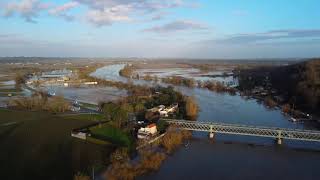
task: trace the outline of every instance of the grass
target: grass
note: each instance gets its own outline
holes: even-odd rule
[[[60,116],[67,120],[84,120],[97,121],[101,120],[100,121],[106,120],[105,119],[104,115],[100,114],[69,114],[65,115],[62,115]]]
[[[0,109],[0,150],[1,148],[0,159],[1,179],[72,179],[73,173],[79,170],[86,170],[90,164],[107,159],[111,150],[107,148],[75,139],[69,135],[72,129],[91,124],[92,120],[86,118],[89,116],[59,116],[44,112],[38,112],[16,111]],[[14,125],[4,126],[5,123],[18,122]],[[102,164],[107,162],[98,162]]]
[[[120,129],[114,127],[108,124],[103,124],[101,127],[99,126],[94,127],[90,129],[91,132],[93,137],[111,142],[113,144],[120,146],[124,146],[130,148],[128,149],[132,148],[133,144],[133,142],[129,135],[125,132]]]
[[[81,106],[88,108],[97,108],[98,106],[94,104],[86,103],[81,102],[81,104],[80,102]]]
[[[2,86],[0,84],[0,97],[8,97],[8,94],[12,94],[10,95],[14,96],[18,95],[22,92],[20,91],[19,91],[15,88],[7,88],[5,86]],[[4,87],[6,88],[2,88]]]
[[[4,88],[2,89],[1,87],[0,92],[5,93],[12,93],[16,92],[14,93],[21,92],[17,90],[18,89],[12,88],[8,88],[10,89]]]
[[[111,145],[111,143],[110,142],[95,138],[91,137],[87,137],[86,140],[91,143],[102,145]]]
[[[0,97],[9,97],[8,94],[11,94],[11,96],[17,96],[22,94],[18,92],[14,92],[8,93],[9,92],[6,93],[0,92]]]

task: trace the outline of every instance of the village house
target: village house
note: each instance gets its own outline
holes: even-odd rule
[[[152,123],[154,124],[149,124],[149,125],[143,128],[143,127],[138,130],[137,138],[140,139],[146,139],[150,137],[155,135],[157,132],[157,128],[156,124]]]
[[[178,104],[176,103],[166,108],[164,105],[159,105],[158,107],[154,107],[154,108],[148,110],[154,113],[158,112],[161,118],[162,117],[168,117],[170,113],[172,113],[176,112],[178,108]]]

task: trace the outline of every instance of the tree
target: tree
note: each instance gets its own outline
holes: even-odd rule
[[[139,154],[140,156],[140,161],[136,168],[137,174],[137,175],[141,175],[147,173],[151,173],[149,172],[155,171],[159,169],[163,161],[165,160],[166,156],[164,153],[158,152],[154,152],[150,150],[140,150]]]
[[[24,84],[26,80],[25,76],[23,74],[17,73],[15,76],[15,84],[17,89],[20,89],[22,84]]]
[[[143,104],[141,103],[139,103],[135,105],[134,110],[136,112],[140,112],[144,110],[145,108]]]
[[[113,163],[118,162],[123,163],[130,160],[128,152],[128,149],[126,148],[119,148],[117,149],[111,154],[110,159],[111,163]]]
[[[65,97],[59,96],[55,96],[51,98],[50,98],[47,102],[45,109],[46,109],[50,112],[58,113],[59,112],[64,112],[70,109],[70,103],[63,98]]]
[[[195,120],[198,114],[199,109],[195,99],[194,97],[187,97],[186,102],[186,112],[187,118],[189,118],[191,120]]]
[[[73,179],[76,180],[90,180],[91,179],[90,176],[88,176],[84,174],[77,172],[79,173],[75,174]]]
[[[187,139],[192,135],[190,131],[183,130],[176,128],[178,127],[173,126],[169,126],[167,129],[165,136],[162,139],[161,143],[164,148],[165,148],[167,153],[172,153],[174,149],[178,148],[180,144],[182,144],[183,141]]]
[[[291,109],[291,108],[290,104],[286,104],[282,106],[282,112],[287,113],[289,113]]]
[[[157,129],[160,133],[164,133],[168,126],[168,123],[165,121],[161,120],[157,122]]]
[[[107,102],[109,103],[102,104],[102,111],[104,114],[107,120],[113,120],[115,109],[116,111],[117,106],[116,104],[112,102]]]
[[[124,122],[125,122],[128,120],[129,112],[133,112],[133,110],[132,106],[128,104],[126,105],[120,105],[116,103],[110,102],[105,104],[104,105],[102,110],[105,115],[107,119],[113,121],[118,128],[120,128]]]
[[[134,109],[132,105],[127,103],[125,103],[121,105],[121,108],[129,113],[135,112],[134,111]]]

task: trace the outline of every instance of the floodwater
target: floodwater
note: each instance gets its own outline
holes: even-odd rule
[[[15,82],[14,80],[11,80],[7,81],[0,81],[0,107],[7,107],[8,102],[10,101],[11,97],[8,96],[8,94],[10,94],[14,96],[29,96],[33,93],[31,93],[30,90],[22,88],[21,91],[17,91],[17,92],[13,89],[17,88],[15,86]],[[11,90],[12,88],[12,91],[7,91],[8,89]]]
[[[152,76],[156,76],[160,78],[168,77],[173,76],[178,76],[186,78],[192,78],[197,81],[216,81],[221,82],[226,84],[237,85],[238,85],[238,79],[233,77],[232,75],[223,77],[209,77],[212,76],[219,75],[223,75],[223,73],[232,73],[229,71],[219,70],[211,72],[201,72],[201,70],[194,68],[168,68],[166,69],[139,69],[138,68],[137,73],[141,76],[148,74]]]
[[[270,126],[286,128],[314,129],[314,127],[306,126],[305,124],[295,123],[289,122],[289,117],[287,117],[278,109],[270,109],[266,108],[263,104],[259,104],[256,100],[252,99],[245,99],[238,95],[233,96],[226,93],[218,93],[210,91],[206,89],[175,86],[176,89],[186,95],[195,97],[201,110],[199,114],[198,120],[203,121],[208,121],[228,123],[242,124],[247,125],[266,126]],[[114,65],[109,65],[101,68],[92,74],[92,76],[103,78],[108,80],[126,82],[128,81],[128,79],[120,76],[119,72],[126,64],[116,64]],[[142,85],[146,85],[150,86],[154,84],[150,82],[142,80],[138,80],[132,79],[133,83]],[[163,83],[160,83],[160,85],[167,86]],[[157,69],[158,72],[162,70]]]
[[[89,103],[94,104],[98,104],[99,102],[108,101],[113,101],[118,99],[127,95],[127,94],[126,90],[119,90],[118,88],[112,87],[100,87],[96,86],[90,87],[91,86],[69,87],[60,86],[56,85],[58,86],[46,86],[45,89],[51,92],[55,92],[57,96],[58,95],[61,95],[69,99],[77,100],[81,102]]]
[[[10,86],[14,86],[15,85],[15,81],[13,80],[9,80],[11,81],[6,81],[0,82],[0,85]]]
[[[223,180],[240,179],[300,179],[318,179],[320,172],[316,168],[320,159],[320,152],[311,150],[320,150],[320,143],[314,143],[291,141],[285,141],[281,148],[274,145],[274,140],[269,138],[251,137],[227,135],[216,135],[214,144],[209,142],[206,133],[194,133],[194,137],[187,149],[182,147],[165,161],[158,172],[151,174],[140,179],[215,179]],[[248,125],[274,127],[304,129],[319,129],[318,124],[308,123],[296,123],[290,122],[288,117],[281,113],[280,109],[268,109],[262,104],[253,99],[245,99],[238,95],[232,96],[228,94],[222,94],[199,88],[175,87],[184,94],[195,97],[200,108],[198,121],[207,121]],[[112,65],[96,70],[100,77],[104,77],[110,80],[119,81],[123,81],[125,78],[119,76],[118,71],[124,66],[116,65]],[[146,82],[134,80],[132,81],[137,84],[152,84]],[[115,76],[109,78],[112,74]],[[102,71],[109,71],[108,73]]]

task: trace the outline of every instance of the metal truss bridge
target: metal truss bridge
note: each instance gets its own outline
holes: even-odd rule
[[[320,142],[320,131],[301,130],[295,129],[274,128],[270,127],[265,127],[251,126],[231,124],[218,123],[208,122],[190,121],[184,120],[162,119],[164,121],[181,129],[197,131],[209,132],[210,138],[213,138],[215,133],[227,134],[240,135],[252,136],[265,137],[275,138],[278,144],[281,144],[283,139],[297,140],[304,141],[309,141]]]

